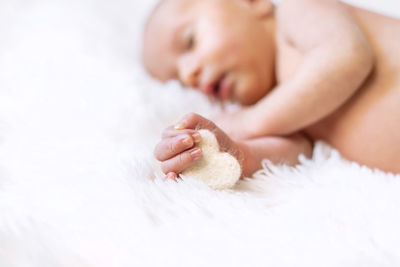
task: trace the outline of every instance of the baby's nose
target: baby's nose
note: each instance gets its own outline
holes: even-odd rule
[[[201,66],[195,61],[191,61],[191,63],[188,59],[187,61],[182,61],[179,65],[179,78],[183,85],[187,87],[198,88],[199,86],[199,79],[201,72]]]
[[[195,70],[197,71],[188,72],[182,75],[180,75],[180,79],[183,85],[187,87],[197,88],[199,84],[198,82],[199,78],[199,74],[200,72],[199,70]]]

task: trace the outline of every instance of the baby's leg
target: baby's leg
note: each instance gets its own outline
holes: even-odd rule
[[[244,152],[243,175],[249,177],[256,171],[261,168],[261,161],[264,159],[268,159],[272,162],[278,164],[285,164],[293,166],[299,163],[298,159],[299,155],[303,154],[307,157],[311,157],[313,145],[311,141],[302,134],[298,133],[288,137],[263,137],[241,141],[237,142]]]

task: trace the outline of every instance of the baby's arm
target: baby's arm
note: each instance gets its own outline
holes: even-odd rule
[[[263,159],[267,159],[276,164],[285,164],[291,166],[293,166],[299,163],[299,155],[303,155],[310,158],[312,155],[313,146],[311,141],[301,134],[296,134],[286,137],[279,137],[269,136],[250,139],[237,142],[244,154],[243,171],[243,176],[250,177],[256,171],[261,168],[261,163]]]
[[[279,38],[283,38],[304,56],[293,75],[288,81],[281,84],[257,104],[247,109],[248,117],[247,121],[253,126],[248,136],[277,135],[292,134],[314,123],[330,114],[349,99],[366,79],[373,67],[373,56],[368,43],[357,23],[342,3],[334,0],[285,0],[278,9],[277,15]]]
[[[195,129],[207,129],[214,133],[218,141],[221,150],[227,152],[236,157],[242,167],[242,175],[249,177],[257,170],[261,168],[261,161],[266,158],[275,163],[282,163],[290,165],[294,165],[298,163],[298,155],[303,154],[310,157],[312,153],[312,144],[304,137],[298,134],[290,137],[264,137],[240,141],[234,141],[230,138],[212,122],[196,114],[192,113],[185,116],[177,127],[170,127],[165,130],[161,140],[156,147],[154,152],[155,156],[161,163],[161,168],[168,178],[176,179],[177,175],[202,158],[202,151],[194,145],[202,138]]]

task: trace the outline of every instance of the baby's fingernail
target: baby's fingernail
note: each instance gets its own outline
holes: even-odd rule
[[[200,148],[197,148],[193,149],[190,153],[191,157],[192,155],[193,160],[197,161],[197,160],[201,159],[202,155],[201,149]]]
[[[168,173],[165,177],[165,180],[172,179],[172,180],[176,180],[175,174],[172,172]]]
[[[201,136],[198,132],[194,132],[196,133],[192,134],[192,136],[194,140],[195,143],[199,143],[201,140]]]
[[[186,124],[183,122],[181,122],[177,124],[174,126],[175,131],[176,130],[182,130],[186,128]]]
[[[192,146],[193,144],[192,138],[189,136],[187,136],[182,139],[182,143],[186,146]]]

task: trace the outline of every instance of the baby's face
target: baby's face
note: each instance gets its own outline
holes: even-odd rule
[[[155,77],[163,81],[171,79],[179,79],[185,86],[195,88],[205,94],[223,100],[229,99],[245,105],[253,104],[263,97],[275,83],[274,62],[274,46],[273,27],[269,19],[272,15],[272,6],[268,0],[164,0],[154,13],[147,26],[144,37],[143,52],[143,62],[148,71]]]

